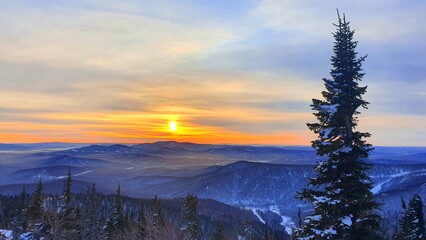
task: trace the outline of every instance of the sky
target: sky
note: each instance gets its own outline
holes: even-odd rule
[[[193,0],[119,1],[100,0],[84,1],[22,0],[18,1],[0,1],[0,142],[36,142],[133,143],[170,140],[212,143],[284,145],[307,145],[317,137],[306,128],[306,123],[316,121],[309,106],[312,98],[319,98],[324,87],[321,79],[329,76],[333,42],[332,32],[336,30],[332,23],[337,21],[336,7],[345,14],[355,32],[360,56],[369,54],[363,66],[366,74],[362,83],[369,86],[364,98],[371,103],[368,109],[361,111],[358,130],[371,132],[371,144],[387,146],[426,146],[426,14],[426,1],[382,0],[373,1],[365,0],[357,1],[335,0],[318,2],[313,0],[300,1],[266,0],[261,1],[239,0],[197,1]],[[169,122],[176,124],[176,131],[170,131]]]

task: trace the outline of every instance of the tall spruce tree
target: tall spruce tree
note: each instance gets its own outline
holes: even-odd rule
[[[379,226],[380,218],[376,211],[380,206],[374,199],[371,191],[373,184],[366,172],[372,167],[365,162],[372,148],[364,139],[370,136],[370,133],[356,131],[358,121],[357,116],[360,112],[358,108],[367,108],[367,103],[362,97],[366,92],[367,87],[358,85],[364,75],[361,64],[367,56],[358,58],[356,50],[357,42],[353,40],[354,31],[350,27],[343,14],[342,19],[338,12],[338,24],[334,24],[338,29],[333,35],[335,39],[334,46],[334,55],[331,59],[332,67],[330,74],[332,79],[323,79],[326,90],[322,92],[323,100],[314,99],[311,106],[318,121],[314,123],[307,123],[309,129],[318,134],[318,138],[311,143],[319,156],[324,156],[328,160],[318,162],[315,168],[317,176],[309,179],[308,187],[298,193],[298,198],[312,203],[314,211],[312,215],[306,217],[303,225],[294,231],[294,237],[298,239],[342,239],[346,240],[381,239],[379,232]]]
[[[13,240],[17,240],[20,239],[20,235],[25,232],[27,231],[28,225],[28,215],[27,211],[28,201],[29,200],[24,186],[21,193],[19,197],[19,202],[18,206],[16,210],[16,214],[14,218],[12,223],[13,227]]]
[[[124,225],[125,219],[123,211],[123,208],[121,194],[121,188],[120,184],[119,184],[116,191],[116,195],[114,199],[112,217],[114,218],[112,218],[114,225],[116,228],[121,229]]]
[[[106,228],[107,239],[119,239],[120,237],[125,231],[124,226],[125,228],[125,217],[123,212],[123,208],[121,194],[121,188],[120,183],[117,188],[112,207],[112,211],[107,221]]]
[[[86,193],[87,197],[85,208],[84,217],[85,228],[82,235],[84,239],[93,240],[97,240],[101,238],[101,212],[100,199],[94,182]]]
[[[426,240],[426,235],[425,224],[423,212],[423,203],[421,198],[419,194],[415,194],[408,204],[408,207],[403,200],[402,202],[402,206],[405,211],[400,222],[400,229],[398,233],[394,237],[395,240]]]
[[[43,233],[42,232],[45,226],[43,223],[45,216],[44,208],[43,203],[44,202],[43,195],[43,185],[41,179],[40,179],[36,187],[36,189],[31,198],[31,203],[28,211],[29,221],[29,225],[32,235],[34,239],[38,239],[42,237]]]
[[[80,217],[76,209],[73,205],[72,186],[72,179],[71,170],[69,167],[67,177],[65,181],[64,186],[63,192],[61,196],[61,202],[60,223],[60,227],[59,231],[63,238],[78,239],[80,235],[81,228]]]
[[[153,221],[154,227],[160,230],[165,227],[166,221],[165,222],[165,217],[163,212],[160,199],[158,199],[157,195],[155,195],[154,202],[154,206]]]
[[[187,223],[186,230],[189,234],[190,236],[189,240],[195,240],[199,238],[199,227],[197,213],[198,198],[194,195],[193,194],[189,194],[185,197],[184,202],[184,216]]]
[[[144,206],[141,206],[141,209],[140,209],[137,221],[137,231],[136,235],[138,239],[143,240],[147,239],[147,220],[144,209]]]
[[[72,193],[71,189],[72,185],[72,179],[71,170],[72,169],[68,168],[68,172],[66,180],[64,184],[64,187],[62,195],[63,207],[64,210],[71,209],[72,207]]]
[[[28,213],[29,215],[31,225],[33,226],[36,224],[41,222],[43,211],[43,185],[40,179],[37,185],[35,192],[32,194],[31,203]]]

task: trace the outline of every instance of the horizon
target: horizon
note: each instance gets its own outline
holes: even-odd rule
[[[306,127],[306,123],[316,122],[309,105],[312,98],[319,98],[324,86],[321,78],[330,78],[330,58],[332,54],[334,24],[337,20],[336,8],[345,15],[355,33],[354,40],[358,41],[358,57],[369,54],[363,65],[365,76],[360,84],[368,86],[365,100],[370,102],[369,109],[361,109],[358,130],[373,134],[367,141],[374,146],[407,147],[426,147],[426,67],[426,42],[423,41],[426,31],[422,23],[426,21],[426,2],[396,0],[381,2],[362,1],[352,2],[329,1],[319,6],[312,1],[290,2],[277,0],[217,1],[213,3],[186,1],[141,1],[126,0],[119,3],[90,1],[85,2],[63,1],[27,2],[0,2],[0,53],[0,142],[18,144],[51,142],[84,143],[88,144],[171,141],[213,144],[280,146],[307,146],[318,137]]]
[[[242,144],[220,143],[213,143],[191,142],[184,141],[166,140],[158,140],[160,141],[144,142],[132,142],[134,143],[129,142],[125,143],[103,142],[94,142],[90,143],[80,142],[20,142],[16,143],[10,142],[0,142],[0,145],[4,144],[4,145],[8,144],[13,145],[22,145],[45,144],[70,144],[89,145],[87,146],[94,145],[126,145],[128,146],[142,144],[154,144],[164,142],[171,142],[181,144],[186,144],[209,145],[213,145],[236,146],[242,146],[265,147],[293,147],[314,148],[310,145],[284,145],[262,144]],[[426,148],[426,146],[415,146],[399,145],[401,146],[395,145],[373,145],[373,151],[375,147],[386,148]]]

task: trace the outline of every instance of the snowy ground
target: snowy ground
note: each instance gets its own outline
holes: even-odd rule
[[[253,213],[259,220],[261,222],[264,224],[266,223],[264,219],[261,217],[259,213],[264,213],[269,211],[276,214],[281,217],[281,220],[280,225],[284,227],[286,232],[289,234],[293,233],[292,232],[292,228],[295,227],[295,223],[292,221],[291,217],[287,216],[281,214],[281,212],[277,206],[270,206],[270,207],[266,209],[264,208],[257,208],[249,207],[245,208],[247,209],[253,212]]]
[[[394,174],[388,176],[386,176],[390,178],[382,182],[377,184],[372,188],[371,192],[374,194],[375,194],[379,193],[382,188],[383,185],[391,181],[392,179],[415,173],[421,173],[426,171],[424,170],[420,170],[418,171],[406,172],[402,172]]]
[[[0,228],[0,239],[2,239],[11,240],[12,238],[12,231],[8,230],[1,230]]]
[[[3,240],[12,240],[13,238],[13,234],[11,230],[6,230],[0,229],[0,239]],[[32,239],[31,237],[31,233],[28,232],[21,235],[19,239],[22,240],[28,240]]]

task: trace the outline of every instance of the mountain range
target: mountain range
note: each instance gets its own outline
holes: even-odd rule
[[[297,220],[297,214],[299,207],[303,214],[308,214],[311,209],[309,205],[294,198],[297,192],[307,185],[308,177],[314,176],[313,165],[322,159],[317,157],[312,149],[308,147],[291,146],[287,147],[264,146],[217,145],[186,143],[169,141],[144,144],[72,145],[55,143],[52,150],[52,143],[45,146],[38,144],[29,151],[28,146],[10,145],[0,145],[0,193],[5,194],[17,194],[24,184],[29,192],[40,179],[45,183],[47,192],[59,193],[63,185],[63,180],[70,168],[74,181],[74,191],[85,191],[92,182],[96,183],[99,190],[111,194],[120,182],[123,194],[133,197],[153,198],[156,194],[162,198],[182,198],[188,193],[193,193],[204,199],[212,199],[227,204],[250,210],[262,222],[269,219],[268,215],[275,215],[282,226],[288,230]],[[379,202],[383,203],[381,212],[392,224],[396,224],[396,216],[400,211],[400,198],[407,198],[417,192],[426,200],[426,148],[418,147],[377,147],[368,160],[373,166],[369,174],[375,184],[372,190]]]

